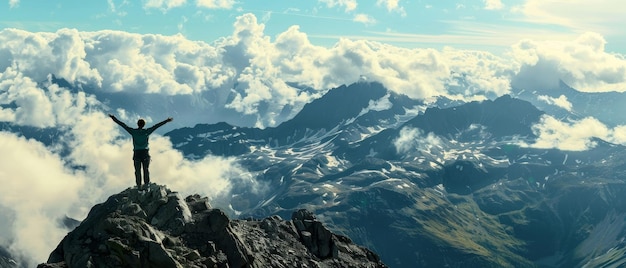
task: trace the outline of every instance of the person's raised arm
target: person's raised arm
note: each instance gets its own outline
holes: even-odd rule
[[[114,115],[110,114],[109,113],[109,117],[116,123],[122,127],[128,132],[130,133],[130,129],[132,128],[129,127],[124,123],[115,117]]]
[[[148,129],[150,133],[154,131],[158,128],[169,122],[173,121],[173,119],[174,118],[171,117],[167,118],[167,119],[160,122],[153,126]]]

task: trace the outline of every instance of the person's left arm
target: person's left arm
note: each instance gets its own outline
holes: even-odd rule
[[[149,128],[148,129],[149,133],[152,133],[154,131],[158,128],[169,122],[173,121],[173,119],[174,118],[170,117],[160,122]]]

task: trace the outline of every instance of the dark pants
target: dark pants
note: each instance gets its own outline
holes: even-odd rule
[[[141,186],[142,177],[141,174],[141,170],[143,167],[143,180],[145,185],[150,183],[149,171],[150,157],[148,150],[135,150],[133,156],[135,173],[136,183],[138,187]]]

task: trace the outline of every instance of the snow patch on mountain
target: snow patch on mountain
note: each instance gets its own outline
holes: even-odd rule
[[[368,106],[362,110],[361,111],[358,115],[357,117],[361,116],[369,112],[370,111],[382,111],[390,109],[393,105],[389,98],[390,98],[390,94],[388,92],[386,95],[377,100],[370,100]]]

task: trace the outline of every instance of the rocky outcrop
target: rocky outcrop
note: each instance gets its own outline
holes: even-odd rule
[[[38,267],[253,267],[386,267],[375,253],[352,243],[349,238],[331,232],[307,210],[296,211],[290,222],[275,215],[261,220],[231,220],[221,210],[211,208],[206,197],[195,195],[184,198],[163,186],[153,184],[143,191],[131,188],[110,197],[106,202],[94,206],[85,220],[65,237],[50,255],[47,263]]]

